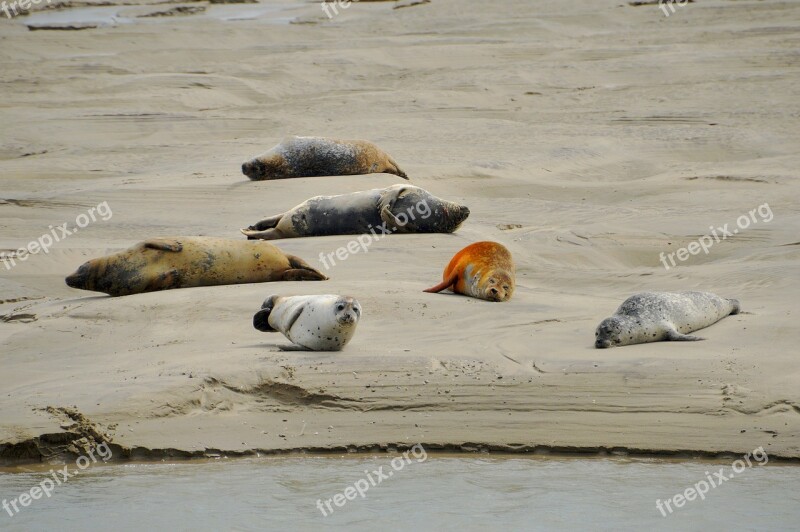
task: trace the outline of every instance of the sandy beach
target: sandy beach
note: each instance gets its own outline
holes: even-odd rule
[[[763,446],[771,458],[800,460],[800,330],[797,325],[800,270],[800,119],[800,4],[791,1],[697,0],[666,16],[657,5],[602,0],[559,2],[512,0],[354,3],[330,19],[316,3],[262,1],[257,4],[72,4],[10,19],[0,14],[0,251],[9,254],[104,203],[109,211],[41,253],[0,263],[0,460],[11,462],[59,459],[104,439],[119,459],[173,458],[282,452],[398,449],[422,443],[430,450],[702,456],[733,456]],[[191,235],[243,238],[238,229],[320,194],[341,194],[405,182],[389,174],[250,182],[241,172],[242,162],[269,149],[288,134],[370,139],[392,155],[418,187],[470,207],[470,217],[455,234],[390,235],[325,271],[318,257],[350,242],[350,236],[287,239],[272,242],[328,274],[330,281],[269,283],[174,290],[115,298],[68,288],[63,279],[84,262],[153,237]],[[594,328],[629,296],[645,290],[702,290],[741,300],[742,312],[699,332],[703,342],[664,342],[595,350]],[[359,299],[364,313],[353,341],[340,353],[296,351],[284,336],[255,331],[251,318],[268,295],[347,294]],[[517,264],[517,291],[508,303],[492,303],[450,294],[426,294],[456,250],[481,239],[502,242]],[[666,269],[661,259],[725,225],[739,231]],[[177,6],[203,8],[151,16]]]

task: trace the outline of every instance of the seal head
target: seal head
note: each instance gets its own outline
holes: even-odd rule
[[[596,336],[595,345],[596,348],[606,348],[620,345],[622,341],[621,339],[623,332],[623,318],[616,316],[614,317],[607,318],[601,322],[597,328],[595,336]]]
[[[357,322],[361,314],[361,306],[355,299],[349,296],[341,296],[335,303],[335,317],[337,322],[343,326],[347,327],[354,326]]]
[[[469,208],[460,204],[442,199],[417,186],[398,184],[389,187],[381,193],[379,208],[382,221],[386,223],[387,227],[398,233],[454,233],[468,217],[470,213]]]

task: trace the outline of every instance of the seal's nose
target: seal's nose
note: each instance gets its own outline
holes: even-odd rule
[[[242,173],[245,175],[249,177],[252,167],[252,165],[248,162],[246,162],[242,164]]]
[[[68,286],[72,288],[81,289],[85,288],[88,278],[89,272],[89,268],[87,264],[83,264],[77,271],[65,278],[65,281]]]
[[[595,347],[601,349],[610,347],[611,343],[609,340],[602,340],[598,339],[595,344]]]

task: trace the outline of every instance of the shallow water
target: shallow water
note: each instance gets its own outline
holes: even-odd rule
[[[640,529],[683,530],[797,530],[800,526],[800,466],[756,464],[708,491],[704,500],[697,498],[663,517],[656,507],[656,499],[668,499],[724,467],[723,475],[730,476],[731,463],[702,461],[674,462],[651,460],[426,456],[420,454],[392,467],[391,456],[261,458],[185,463],[149,463],[90,467],[53,490],[51,497],[34,500],[13,517],[0,512],[0,530],[56,529],[61,530],[308,530],[326,527],[368,530],[378,527],[388,530],[627,530]],[[0,473],[0,499],[13,499],[50,476],[45,470],[20,473]],[[332,514],[325,507],[325,501],[358,482],[365,495],[362,499],[354,489],[348,493],[355,499],[338,498],[341,508],[331,501]],[[388,477],[378,482],[380,466]],[[324,517],[317,500],[328,515]]]
[[[168,10],[177,6],[167,4],[163,5],[135,6],[104,6],[71,8],[67,9],[39,11],[26,16],[19,17],[20,22],[30,27],[58,27],[111,26],[136,23],[165,23],[197,18],[230,21],[261,19],[268,24],[289,24],[294,18],[293,11],[306,6],[296,3],[280,4],[230,4],[210,5],[202,12],[190,15],[182,15],[158,17],[141,17],[149,13]]]

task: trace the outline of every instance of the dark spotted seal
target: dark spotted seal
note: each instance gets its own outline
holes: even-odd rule
[[[244,163],[241,171],[252,180],[269,180],[301,177],[355,175],[374,173],[388,173],[409,179],[392,158],[371,142],[363,140],[339,140],[320,137],[296,137],[287,138],[264,154]]]
[[[318,196],[310,199],[284,213],[267,218],[241,231],[250,239],[261,239],[268,240],[284,238],[372,233],[377,235],[396,233],[453,233],[469,215],[469,209],[456,203],[443,200],[416,186],[399,184],[384,188],[333,196]]]

